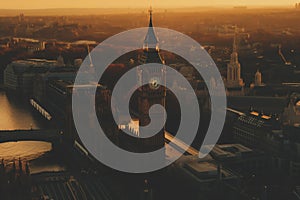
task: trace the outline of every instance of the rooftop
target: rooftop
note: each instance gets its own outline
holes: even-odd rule
[[[252,153],[253,151],[253,150],[240,144],[225,144],[221,145],[216,145],[213,150],[212,149],[211,155],[218,158],[227,158],[240,157],[240,156],[245,154]]]
[[[20,60],[14,61],[12,62],[13,66],[15,64],[20,65],[24,65],[29,67],[30,66],[38,66],[47,65],[47,66],[51,65],[55,65],[57,61],[55,60],[38,59],[37,59],[29,59],[25,60]]]
[[[186,165],[192,170],[198,173],[208,173],[217,174],[217,166],[209,162],[202,162],[200,163],[196,162],[192,162],[194,163],[190,163]]]
[[[51,87],[64,94],[68,93],[66,92],[71,92],[73,88],[80,89],[90,89],[95,87],[96,86],[97,88],[106,89],[106,87],[100,84],[96,83],[85,84],[77,85],[74,86],[74,81],[67,80],[63,80],[59,79],[60,80],[52,80],[50,84],[50,88]]]

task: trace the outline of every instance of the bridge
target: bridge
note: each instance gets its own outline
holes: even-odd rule
[[[10,142],[25,141],[41,141],[53,143],[59,141],[59,140],[61,137],[61,132],[58,130],[34,130],[30,129],[28,130],[0,130],[0,143]]]
[[[199,150],[196,149],[188,145],[184,142],[176,138],[170,133],[166,131],[165,132],[165,138],[166,142],[170,142],[171,141],[173,142],[175,146],[172,147],[176,149],[177,149],[181,152],[182,150],[186,149],[186,153],[187,153],[193,156],[199,156]]]
[[[44,129],[38,130],[29,129],[27,130],[0,130],[0,143],[10,142],[25,141],[41,141],[53,143],[58,142],[61,138],[63,133],[59,130],[52,129],[42,130]],[[174,140],[174,136],[170,133],[166,131],[165,132],[165,138],[166,142],[173,140],[176,148],[183,149],[187,149],[186,152],[191,155],[198,155],[199,151],[196,149],[192,147],[190,147],[182,141],[181,141],[177,139]],[[227,112],[231,112],[236,114],[240,116],[241,115],[245,115],[245,114],[236,110],[229,108],[227,108]],[[135,111],[134,115],[139,115]]]

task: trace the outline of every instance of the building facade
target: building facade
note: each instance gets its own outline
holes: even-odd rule
[[[248,113],[244,113],[239,116],[233,127],[233,134],[235,141],[251,148],[258,149],[266,153],[269,163],[270,169],[279,173],[289,173],[291,177],[296,177],[300,176],[300,140],[299,136],[300,120],[297,116],[299,106],[297,106],[300,97],[295,93],[290,96],[290,102],[284,112],[279,114],[268,115],[252,110]]]

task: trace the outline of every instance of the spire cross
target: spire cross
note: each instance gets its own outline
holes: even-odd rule
[[[150,16],[150,20],[149,27],[150,27],[154,26],[152,24],[152,12],[153,14],[152,6],[150,6],[149,12]]]
[[[150,6],[149,11],[149,12],[152,17],[152,13],[153,11],[152,6]]]
[[[152,8],[151,6],[149,10],[150,16],[149,24],[148,29],[148,31],[144,41],[144,47],[142,48],[154,48],[158,49],[158,41],[155,34],[153,26],[152,17],[152,12],[153,14]]]
[[[152,10],[153,12],[152,5],[152,0],[149,1],[150,5],[149,12],[151,16],[152,14]]]

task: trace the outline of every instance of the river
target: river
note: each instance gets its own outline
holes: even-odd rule
[[[33,110],[30,105],[27,101],[12,97],[2,90],[0,88],[0,130],[4,130],[31,129],[39,129],[46,128],[47,124],[44,119],[42,119],[41,115]],[[10,162],[15,159],[21,158],[23,160],[29,161],[33,160],[42,156],[51,150],[51,143],[41,142],[25,141],[27,142],[16,142],[0,143],[0,159],[4,159],[5,162]]]

